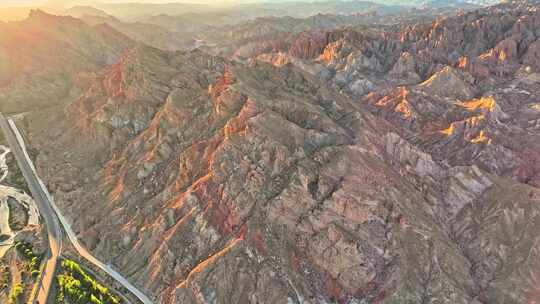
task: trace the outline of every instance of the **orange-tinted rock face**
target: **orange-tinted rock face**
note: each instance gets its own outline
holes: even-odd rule
[[[315,58],[319,56],[325,48],[328,42],[328,38],[325,33],[315,33],[310,36],[306,36],[300,35],[291,47],[289,51],[290,54],[296,57],[308,59]]]
[[[126,98],[123,86],[123,82],[124,80],[122,72],[122,61],[114,66],[111,70],[110,74],[107,75],[103,81],[103,85],[106,94],[112,98]]]

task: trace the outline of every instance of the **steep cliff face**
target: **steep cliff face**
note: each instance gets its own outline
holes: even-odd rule
[[[288,49],[260,55],[243,64],[198,51],[173,53],[142,46],[129,50],[117,63],[86,79],[84,93],[61,110],[29,114],[25,123],[32,146],[39,150],[38,167],[81,239],[94,253],[110,262],[161,303],[525,303],[538,301],[540,209],[539,110],[540,78],[536,69],[536,34],[525,29],[534,27],[537,12],[529,6],[500,6],[426,24],[412,25],[398,34],[343,31],[304,33]]]

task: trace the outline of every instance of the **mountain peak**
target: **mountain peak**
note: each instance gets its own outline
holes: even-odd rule
[[[28,16],[28,19],[35,19],[52,18],[57,18],[57,16],[50,14],[41,9],[31,9]]]
[[[463,99],[469,99],[474,97],[474,90],[470,84],[464,79],[464,75],[460,72],[449,66],[445,66],[445,67],[417,86],[418,88],[426,92],[443,97],[455,97]]]

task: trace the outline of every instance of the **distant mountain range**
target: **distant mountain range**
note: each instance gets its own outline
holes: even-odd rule
[[[413,7],[456,7],[469,8],[473,5],[482,6],[495,4],[500,1],[494,0],[414,0],[409,1],[395,0],[349,1],[291,1],[231,2],[218,6],[205,4],[187,3],[109,3],[82,1],[67,1],[65,6],[57,5],[40,7],[45,11],[56,14],[61,14],[63,10],[68,9],[69,14],[103,16],[103,13],[114,16],[124,21],[144,21],[151,17],[162,15],[175,16],[192,14],[193,20],[199,18],[202,14],[209,17],[213,20],[225,20],[240,21],[252,18],[267,16],[277,16],[308,17],[319,13],[328,14],[348,14],[365,13],[370,11],[385,12],[396,12]],[[32,7],[24,7],[23,2],[17,2],[17,7],[8,7],[16,2],[1,2],[0,7],[0,20],[19,20],[24,19]],[[195,20],[195,24],[200,23]]]

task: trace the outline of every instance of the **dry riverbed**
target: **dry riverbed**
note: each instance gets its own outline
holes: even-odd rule
[[[41,257],[45,250],[39,219],[39,214],[35,202],[26,192],[27,187],[9,148],[5,146],[0,134],[0,303],[9,303],[15,301],[25,301],[29,295],[36,277],[39,273],[39,266]]]
[[[11,151],[6,146],[0,145],[0,260],[11,247],[14,243],[14,239],[18,232],[23,230],[28,226],[39,226],[39,215],[35,203],[32,198],[21,190],[11,186],[5,185],[7,179],[10,173],[7,158]]]

